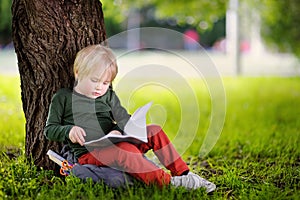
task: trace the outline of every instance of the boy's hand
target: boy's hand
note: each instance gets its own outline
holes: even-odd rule
[[[84,136],[85,138],[86,134],[84,130],[80,127],[76,126],[73,126],[69,133],[69,139],[74,143],[79,143],[82,147],[85,141]]]
[[[119,135],[121,135],[123,134],[119,131],[115,130],[111,131],[107,134]]]

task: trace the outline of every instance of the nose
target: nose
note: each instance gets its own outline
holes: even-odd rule
[[[101,90],[102,89],[102,85],[99,81],[96,86],[96,89]]]

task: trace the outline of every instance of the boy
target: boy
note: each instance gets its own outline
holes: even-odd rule
[[[182,186],[188,189],[196,189],[202,187],[206,188],[207,193],[215,190],[216,186],[210,182],[189,171],[188,167],[174,148],[169,139],[159,125],[147,125],[147,131],[148,143],[134,144],[127,142],[122,142],[99,148],[87,148],[84,144],[85,141],[96,139],[107,134],[122,134],[124,127],[130,116],[120,102],[117,96],[110,86],[117,74],[117,64],[114,56],[112,52],[109,48],[99,45],[92,45],[79,51],[74,62],[75,87],[72,89],[61,89],[53,96],[44,133],[49,140],[69,142],[68,143],[80,164],[91,164],[99,166],[106,166],[118,169],[126,172],[132,176],[148,185],[154,184],[160,187],[167,185],[172,185],[177,187]],[[163,165],[171,172],[171,175],[148,160],[143,155],[149,150],[153,150],[155,154]]]

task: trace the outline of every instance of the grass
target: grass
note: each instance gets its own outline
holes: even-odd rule
[[[204,157],[198,157],[199,149],[203,140],[203,134],[207,130],[211,116],[209,95],[203,86],[197,84],[198,80],[192,80],[191,84],[196,88],[196,94],[200,109],[200,126],[192,144],[183,152],[183,157],[194,171],[215,183],[218,188],[213,194],[208,195],[202,190],[188,191],[182,188],[176,189],[167,187],[161,190],[151,186],[138,185],[133,187],[118,189],[111,189],[102,184],[83,183],[78,179],[71,176],[64,178],[54,176],[54,172],[38,169],[24,157],[23,147],[24,143],[24,119],[21,108],[19,82],[18,78],[1,76],[0,81],[0,111],[3,117],[0,119],[1,133],[0,143],[2,147],[0,155],[0,198],[15,199],[127,199],[300,199],[300,147],[300,110],[299,106],[300,98],[300,78],[224,78],[227,106],[225,123],[220,138],[210,153]],[[181,111],[187,112],[184,107],[180,110],[176,109],[178,105],[182,106],[182,102],[189,102],[191,99],[178,98],[170,92],[163,89],[154,96],[139,90],[131,96],[136,103],[128,110],[132,111],[139,105],[150,100],[166,106],[162,108],[158,106],[154,107],[151,116],[151,122],[163,122],[165,130],[175,141],[179,128],[178,121],[183,116]],[[188,118],[185,128],[193,127],[193,120]],[[159,114],[163,116],[173,116],[167,118],[154,116]],[[194,116],[191,110],[190,115]]]
[[[19,77],[10,77],[0,76],[0,113],[1,117],[0,124],[0,145],[1,147],[5,146],[9,146],[20,147],[24,146],[25,138],[25,119],[22,108],[20,82]]]

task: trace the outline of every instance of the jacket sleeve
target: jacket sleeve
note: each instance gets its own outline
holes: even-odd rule
[[[119,99],[113,90],[111,96],[111,101],[110,103],[113,117],[116,122],[116,127],[113,129],[117,130],[121,130],[122,133],[124,129],[124,128],[130,117],[130,116],[127,111],[121,104]]]
[[[69,138],[69,133],[73,125],[63,125],[63,115],[66,101],[66,97],[62,94],[56,93],[53,97],[50,105],[47,119],[45,128],[44,129],[44,134],[49,140],[62,142]]]

